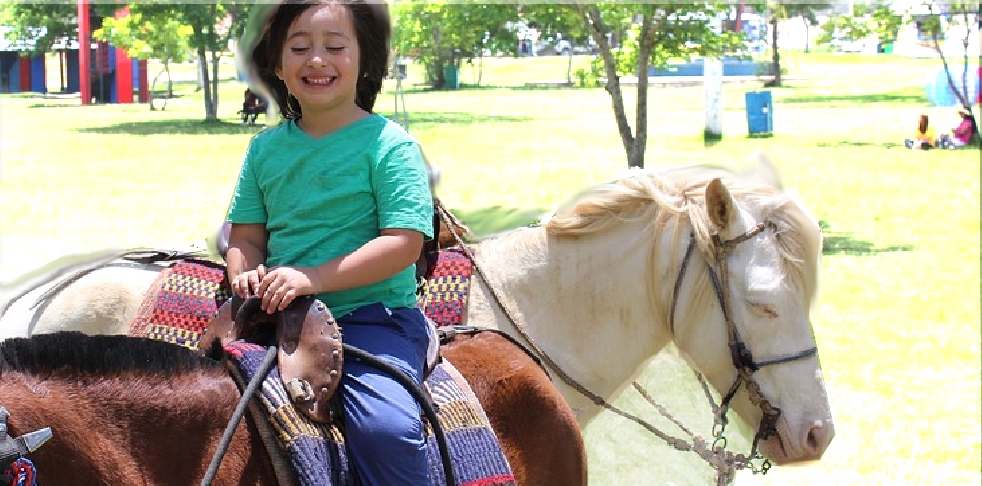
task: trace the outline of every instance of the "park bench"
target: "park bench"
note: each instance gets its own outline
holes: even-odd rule
[[[240,117],[242,121],[242,124],[255,125],[256,122],[259,115],[265,113],[267,108],[265,103],[260,103],[260,104],[246,108],[245,107],[237,113]]]

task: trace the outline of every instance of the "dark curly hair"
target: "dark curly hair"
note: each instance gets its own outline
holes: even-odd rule
[[[276,76],[275,70],[280,63],[282,50],[290,26],[304,12],[315,5],[334,4],[344,5],[351,14],[360,52],[358,80],[356,87],[356,105],[370,114],[388,71],[389,43],[391,36],[391,22],[387,5],[380,0],[341,0],[335,1],[313,0],[285,0],[270,13],[262,29],[262,35],[252,50],[251,59],[253,70],[265,85],[284,117],[298,120],[302,115],[301,108],[297,99],[288,93],[285,83]]]

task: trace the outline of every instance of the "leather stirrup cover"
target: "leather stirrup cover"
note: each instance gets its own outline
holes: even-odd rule
[[[281,319],[277,326],[278,366],[281,378],[287,391],[297,408],[312,420],[328,424],[331,420],[329,402],[340,383],[343,363],[341,332],[327,306],[312,296],[298,297],[285,311],[278,313]]]

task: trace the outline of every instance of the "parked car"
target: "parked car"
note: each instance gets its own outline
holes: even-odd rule
[[[564,38],[559,34],[554,45],[555,54],[569,55],[571,50],[573,54],[596,54],[598,51],[596,46],[592,38],[588,38],[588,46],[581,46],[573,45],[569,40]]]
[[[560,39],[555,43],[554,48],[556,54],[568,54],[572,47],[571,43],[566,39]]]

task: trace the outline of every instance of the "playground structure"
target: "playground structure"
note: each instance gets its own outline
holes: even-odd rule
[[[92,28],[94,24],[101,24],[101,18],[92,18],[89,0],[78,0],[79,42],[64,42],[53,49],[58,58],[59,69],[60,91],[70,93],[79,92],[82,105],[97,103],[119,103],[150,102],[147,62],[128,58],[124,50],[105,42],[92,42]],[[0,93],[29,92],[48,93],[46,53],[35,53],[25,54],[26,49],[22,42],[0,44]],[[128,15],[128,8],[123,8],[115,13],[117,19]],[[91,46],[83,50],[81,46]]]

